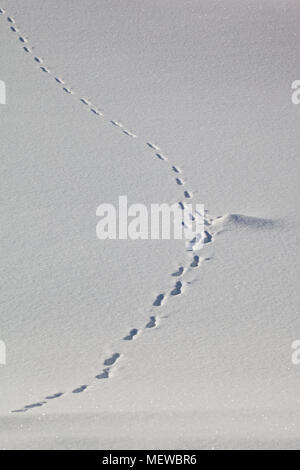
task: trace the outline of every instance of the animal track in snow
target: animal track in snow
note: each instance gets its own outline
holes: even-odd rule
[[[40,67],[41,71],[46,72],[52,76],[59,85],[65,85],[61,88],[65,93],[76,96],[76,94],[70,87],[66,86],[64,80],[54,74],[44,65]],[[112,124],[128,137],[137,138],[137,135],[123,127],[121,123],[115,119],[105,118],[106,122],[110,122]],[[83,105],[88,106],[90,111],[95,115],[104,117],[102,112],[98,111],[97,107],[84,98],[77,97]],[[159,147],[154,143],[145,140],[144,142],[149,148],[155,152],[155,156],[161,160],[168,160],[159,150]],[[104,366],[112,366],[117,362],[121,355],[120,353],[115,353],[109,358],[105,359]],[[24,51],[31,54],[33,48],[27,45],[28,41],[20,32],[19,41],[26,44],[23,48]],[[182,293],[183,284],[179,281],[171,291],[171,295],[175,296]],[[110,371],[111,367],[105,367],[101,373],[94,377],[98,379],[109,378]],[[121,339],[129,341],[136,337],[139,331],[138,329],[134,328],[130,330],[129,334]],[[157,307],[161,306],[165,298],[165,294],[158,294],[152,306]],[[144,328],[155,328],[157,325],[157,318],[152,315]],[[43,401],[25,407],[20,410],[14,410],[15,412],[20,411],[26,411],[31,408],[42,406],[47,402]],[[188,266],[180,266],[177,272],[172,273],[172,276],[179,277],[183,275]],[[72,393],[82,393],[89,385],[81,385],[72,391]],[[212,241],[212,235],[207,231],[205,231],[204,243],[208,243]],[[64,393],[60,392],[46,397],[47,400],[61,397]],[[171,164],[171,171],[179,175],[181,172],[180,168]],[[194,257],[192,262],[189,261],[191,267],[197,267],[200,262],[195,260],[199,257]],[[37,56],[32,57],[37,64],[43,64],[43,59]],[[184,197],[188,199],[192,198],[192,194],[188,191],[184,191]],[[177,185],[182,186],[185,182],[180,178],[175,179]],[[11,17],[6,16],[7,20],[10,24],[14,24],[15,20]],[[180,201],[178,204],[181,209],[185,209],[184,203]],[[14,26],[10,26],[11,31],[16,32],[19,30]],[[0,14],[4,15],[5,10],[0,8]],[[209,225],[212,224],[206,220],[204,224]]]
[[[155,328],[157,326],[156,322],[156,318],[155,316],[151,316],[150,319],[150,321],[146,324],[146,328],[151,329],[151,328]]]
[[[119,122],[114,120],[110,120],[111,123],[115,126],[121,128],[123,128],[123,125]]]
[[[91,104],[89,101],[83,98],[80,98],[80,101],[84,104],[90,106]]]
[[[134,328],[132,329],[131,329],[128,335],[123,338],[123,340],[128,341],[133,340],[133,339],[138,333],[138,329]]]
[[[165,156],[160,153],[157,153],[155,154],[157,158],[160,158],[158,159],[165,161],[163,160],[167,160]]]
[[[175,286],[173,290],[171,291],[171,295],[174,296],[180,295],[182,292],[182,282],[180,281],[178,281]]]
[[[57,392],[59,393],[56,393],[52,395],[46,396],[45,398],[46,400],[50,400],[58,398],[64,395],[65,394],[61,392]]]
[[[156,298],[153,304],[153,306],[158,307],[159,305],[160,307],[164,298],[164,294],[159,294]]]
[[[72,391],[72,393],[77,394],[77,393],[81,393],[85,390],[86,390],[88,386],[86,385],[82,385]]]
[[[173,277],[178,277],[182,275],[184,271],[184,266],[183,268],[182,266],[177,269],[179,270],[173,273],[172,274]]]
[[[127,130],[126,130],[121,131],[126,135],[130,137],[135,138],[137,137],[135,134]]]
[[[211,242],[212,240],[212,235],[207,231],[204,232],[205,237],[203,243],[206,244]]]
[[[55,77],[55,80],[60,84],[64,84],[64,80],[59,77]]]
[[[44,401],[40,402],[34,403],[33,404],[27,405],[23,408],[27,409],[30,409],[38,407],[40,407],[46,404],[46,402]]]
[[[195,255],[193,258],[193,262],[190,265],[190,267],[194,268],[199,266],[199,256]]]
[[[116,363],[116,361],[120,358],[120,354],[118,353],[114,353],[112,356],[104,361],[104,365],[106,366],[110,366]]]
[[[94,108],[90,108],[92,113],[97,114],[95,115],[103,116],[103,114],[101,112]]]
[[[175,166],[172,166],[172,170],[176,173],[181,173],[181,170]]]
[[[66,92],[68,94],[72,94],[72,92],[69,88],[65,87],[64,86],[63,91]]]
[[[98,375],[94,377],[97,379],[107,379],[109,378],[109,374],[110,368],[106,368]]]
[[[152,149],[155,150],[159,150],[159,147],[156,145],[150,142],[146,142],[146,145]]]
[[[31,409],[44,406],[46,403],[46,401],[41,401],[43,402],[38,402],[28,405],[27,405],[20,409],[13,410],[10,412],[15,413],[26,412],[30,410]]]

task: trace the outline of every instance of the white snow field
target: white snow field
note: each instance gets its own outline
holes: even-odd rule
[[[300,107],[291,102],[291,83],[300,78],[300,2],[296,0],[22,0],[3,0],[0,12],[0,78],[6,85],[6,104],[1,104],[1,298],[0,339],[6,344],[6,365],[0,365],[0,449],[295,449],[300,447],[300,365],[292,364],[292,342],[300,338],[299,286],[299,157]],[[202,250],[187,251],[184,240],[99,240],[96,236],[96,209],[102,202],[117,204],[120,195],[127,195],[129,203],[172,203],[190,200],[205,204],[208,241]]]

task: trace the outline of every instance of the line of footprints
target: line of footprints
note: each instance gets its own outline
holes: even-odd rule
[[[95,379],[101,380],[102,379],[109,379],[113,368],[121,357],[121,353],[116,352],[103,361],[103,368],[100,373],[95,376]],[[58,392],[53,394],[48,395],[41,401],[24,406],[23,408],[12,410],[11,413],[23,413],[28,411],[31,409],[41,407],[47,404],[47,402],[57,398],[60,398],[67,393],[62,392]],[[192,261],[187,269],[181,266],[170,275],[173,277],[182,277],[189,269],[198,268],[203,261],[207,261],[211,258],[201,258],[197,255],[194,255]],[[183,282],[178,280],[168,294],[171,296],[177,296],[183,293]],[[144,329],[150,329],[158,327],[159,316],[151,315]],[[135,339],[140,332],[140,330],[136,328],[132,328],[127,335],[121,339],[125,341],[131,341]],[[163,293],[157,295],[153,303],[153,307],[161,307],[166,299],[167,296]],[[72,394],[78,394],[84,392],[89,386],[88,384],[84,384],[78,386],[72,390]]]
[[[152,306],[154,308],[160,308],[165,304],[168,297],[172,298],[181,295],[188,283],[184,283],[182,279],[185,273],[200,266],[203,261],[207,261],[211,258],[201,258],[197,255],[193,255],[187,267],[180,266],[170,277],[179,279],[173,284],[168,296],[166,293],[159,293],[154,300]],[[41,71],[50,75],[66,94],[76,96],[75,92],[65,84],[64,80],[52,73],[46,65],[41,57],[35,56],[33,52],[34,48],[29,45],[26,37],[20,34],[20,30],[16,25],[15,19],[10,16],[6,16],[4,8],[0,8],[0,17],[6,17],[9,26],[11,31],[18,35],[18,39],[26,53],[33,55],[34,62],[38,65]],[[94,377],[98,380],[107,379],[111,377],[112,371],[116,366],[122,355],[118,352],[116,352],[104,360],[102,371]],[[48,402],[66,395],[65,391],[48,395],[42,400],[11,411],[13,413],[23,413],[35,408],[42,407]],[[154,154],[155,158],[163,162],[169,159],[162,153],[157,145],[146,140],[145,144]],[[136,134],[126,129],[118,120],[112,119],[107,119],[108,122],[125,135],[132,138],[137,138]],[[103,111],[94,106],[88,99],[80,97],[79,102],[85,106],[96,116],[105,117]],[[185,180],[180,176],[182,172],[179,167],[171,164],[171,170],[174,175],[175,172],[175,183],[180,188],[185,186]],[[208,227],[212,221],[206,213],[205,220],[206,229],[204,233],[203,244],[213,242],[212,235],[208,232]],[[151,315],[146,324],[145,329],[152,329],[157,327],[159,322],[159,317],[156,315]],[[132,328],[127,335],[121,339],[125,341],[132,341],[139,335],[140,330],[136,328]],[[71,393],[75,394],[79,394],[85,391],[89,386],[87,383],[76,387]],[[185,188],[183,192],[183,197],[187,200],[193,198],[192,193]],[[190,241],[191,251],[199,240],[196,237]],[[179,200],[178,204],[181,209],[185,208],[184,202]],[[190,214],[191,220],[195,220],[198,214]]]
[[[45,64],[43,58],[34,54],[34,47],[29,45],[27,37],[21,33],[19,27],[17,26],[14,18],[5,14],[5,10],[0,7],[0,17],[6,18],[10,31],[17,35],[17,37],[23,49],[23,51],[32,56],[34,61],[41,71],[47,74],[54,79],[56,83],[60,86],[63,92],[69,95],[73,95],[76,99],[76,93],[72,88],[66,85],[64,79],[53,73],[51,71]],[[102,109],[100,111],[99,107],[93,105],[90,100],[84,97],[79,97],[79,102],[85,106],[93,115],[103,118],[107,122],[112,125],[117,129],[118,129],[125,135],[131,138],[137,138],[138,136],[130,130],[126,129],[122,123],[115,119],[106,118]],[[155,157],[162,161],[168,160],[166,156],[159,152],[159,147],[152,142],[146,141],[145,145],[155,152]],[[176,176],[175,181],[178,186],[182,186],[186,183],[180,177]],[[185,190],[183,194],[184,198],[189,199],[193,196],[189,191]],[[175,166],[171,165],[171,170],[177,174],[181,173],[180,169]],[[180,207],[184,208],[183,203],[179,202]]]

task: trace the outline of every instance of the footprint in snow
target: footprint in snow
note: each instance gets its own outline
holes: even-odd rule
[[[120,128],[124,127],[123,126],[120,122],[113,120],[109,121],[115,126]]]
[[[64,84],[63,78],[62,80],[60,77],[55,77],[55,80],[60,84]]]
[[[128,341],[133,340],[134,337],[138,334],[138,330],[134,328],[135,329],[131,329],[128,335],[123,338],[123,340],[124,340]]]
[[[59,393],[56,393],[52,395],[46,396],[45,399],[50,400],[58,398],[64,395],[65,394],[61,392],[57,392]]]
[[[120,354],[118,353],[114,353],[112,356],[104,361],[104,365],[106,366],[110,366],[116,363],[116,361],[120,358]]]
[[[179,295],[183,292],[181,290],[182,288],[182,282],[180,281],[178,281],[175,286],[175,288],[171,291],[171,295],[174,296]]]
[[[81,393],[85,390],[87,389],[87,385],[83,385],[73,390],[72,393],[77,393],[75,394],[80,393]]]
[[[153,304],[153,306],[161,306],[162,302],[164,298],[164,294],[159,294],[155,300]]]
[[[160,153],[156,153],[156,155],[155,153],[156,157],[163,161],[166,160],[166,157]]]
[[[110,369],[109,368],[105,368],[100,374],[95,377],[95,378],[100,379],[105,379],[109,378],[109,373]]]
[[[154,144],[150,142],[145,143],[147,144],[147,146],[154,150],[159,150],[159,147]]]
[[[121,131],[126,135],[130,137],[135,138],[137,137],[135,134],[127,130],[126,130]]]
[[[179,267],[178,269],[179,270],[173,273],[172,274],[173,277],[178,277],[182,275],[184,271],[184,268],[183,267]]]
[[[101,113],[101,112],[94,108],[91,108],[91,112],[95,114],[95,115],[102,116],[104,115]]]
[[[64,86],[63,91],[69,94],[72,94],[73,93],[69,88],[65,87]]]
[[[30,409],[38,407],[40,407],[46,404],[46,403],[44,400],[43,402],[39,402],[28,405],[25,406],[24,409]]]
[[[199,266],[199,256],[196,255],[196,257],[195,255],[193,261],[190,265],[190,267],[194,268]]]
[[[88,105],[90,106],[91,104],[89,101],[83,98],[80,98],[80,100],[83,104]]]
[[[156,327],[156,320],[155,316],[151,316],[150,319],[150,321],[146,324],[146,328],[152,328]]]
[[[176,173],[180,173],[181,172],[180,169],[175,166],[172,166],[172,170]]]

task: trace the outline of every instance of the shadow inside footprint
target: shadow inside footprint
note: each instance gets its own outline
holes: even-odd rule
[[[109,366],[113,365],[120,357],[120,354],[118,353],[114,353],[112,356],[104,361],[104,365]]]
[[[57,398],[62,396],[64,394],[61,392],[59,392],[52,395],[48,396],[46,396],[45,399],[50,400]]]
[[[158,146],[157,146],[154,144],[150,142],[145,143],[147,144],[147,146],[154,150],[159,150]]]
[[[128,341],[133,340],[133,338],[137,335],[138,331],[137,329],[131,329],[128,335],[123,338],[123,340]]]
[[[156,319],[153,315],[152,317],[151,315],[150,320],[146,325],[146,328],[152,328],[156,327]]]
[[[182,275],[184,270],[184,269],[183,267],[179,267],[178,271],[177,271],[173,273],[172,274],[173,277],[178,277]]]
[[[43,402],[39,402],[28,405],[27,405],[23,408],[28,409],[44,406],[43,405],[47,403],[44,401]]]
[[[87,385],[83,385],[73,390],[72,393],[80,393],[87,389]]]
[[[159,294],[153,304],[153,306],[161,306],[162,302],[164,298],[164,294]]]
[[[155,156],[161,160],[165,160],[166,159],[162,154],[158,153],[154,154],[157,155]]]
[[[174,296],[181,294],[182,283],[179,281],[178,281],[175,286],[175,288],[171,291],[171,295]]]
[[[197,256],[194,256],[194,259],[190,266],[194,268],[199,266],[199,256],[195,255]]]
[[[109,378],[109,371],[110,369],[108,368],[104,368],[106,369],[103,369],[102,373],[96,376],[95,377],[95,378],[100,379],[104,379]]]
[[[204,244],[210,243],[212,240],[212,236],[209,232],[205,231],[205,233],[204,231],[205,237],[203,241]]]

